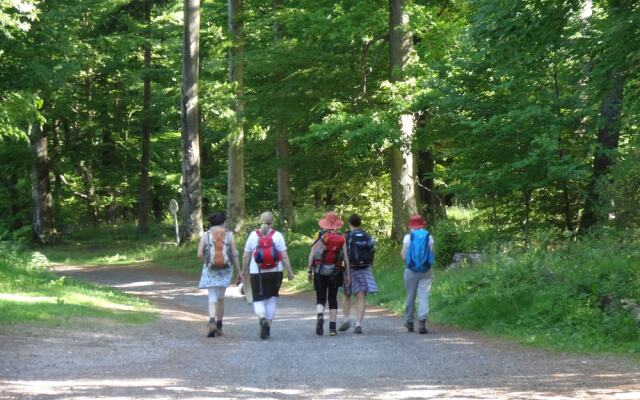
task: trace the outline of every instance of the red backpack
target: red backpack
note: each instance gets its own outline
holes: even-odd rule
[[[333,232],[327,232],[322,235],[321,241],[322,245],[319,250],[318,254],[316,256],[315,263],[319,265],[340,265],[344,257],[343,252],[343,246],[345,242],[345,239],[343,235]]]
[[[258,237],[258,245],[254,251],[253,257],[260,269],[271,269],[277,266],[278,263],[282,258],[280,253],[277,249],[273,240],[273,236],[276,231],[272,229],[266,236],[258,229],[255,230]]]

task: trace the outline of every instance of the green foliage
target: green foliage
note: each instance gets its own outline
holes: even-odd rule
[[[530,250],[518,251],[512,249],[494,254],[484,265],[438,275],[433,291],[432,314],[435,321],[512,337],[526,343],[565,350],[639,352],[640,328],[625,305],[628,301],[638,303],[640,293],[637,244],[639,237],[628,231],[622,240],[617,235],[598,239],[587,239],[573,243],[555,242],[547,233],[545,241],[534,243]]]
[[[128,296],[116,291],[58,276],[45,270],[46,258],[40,253],[26,250],[17,246],[0,241],[0,249],[3,255],[0,261],[0,323],[11,324],[28,322],[47,323],[59,325],[66,324],[72,319],[80,317],[93,317],[106,318],[125,323],[144,323],[155,319],[155,314],[146,301]]]

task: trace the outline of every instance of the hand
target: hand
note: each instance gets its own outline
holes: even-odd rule
[[[308,270],[308,281],[311,282],[313,281],[313,274],[311,270]]]
[[[344,280],[344,284],[345,286],[349,286],[350,284],[350,276],[347,274],[345,274]]]
[[[289,281],[293,280],[294,276],[291,270],[288,270],[287,273],[287,277]]]

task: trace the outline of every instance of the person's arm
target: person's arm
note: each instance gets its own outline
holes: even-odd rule
[[[308,258],[308,262],[307,266],[308,272],[308,277],[310,281],[312,279],[313,267],[314,258],[314,254],[317,244],[317,242],[312,245]]]
[[[204,261],[204,249],[205,237],[208,233],[209,232],[205,232],[205,233],[200,239],[197,252],[197,257],[202,260]]]
[[[401,256],[403,261],[406,261],[407,242],[406,240],[403,240],[403,243],[401,252]]]
[[[250,273],[249,267],[252,254],[253,253],[249,252],[245,251],[243,255],[243,267],[241,272],[243,277]]]
[[[291,263],[288,254],[286,250],[281,251],[282,258],[282,262],[287,270],[288,277],[288,281],[293,279],[293,273]]]
[[[348,254],[347,250],[346,241],[344,242],[342,251],[345,256],[343,257],[345,265],[345,271],[344,282],[346,286],[348,286],[350,282],[350,266]]]

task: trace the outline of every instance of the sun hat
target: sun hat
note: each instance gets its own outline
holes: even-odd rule
[[[408,228],[411,229],[420,229],[425,227],[426,226],[426,222],[422,216],[418,214],[414,214],[409,217]]]
[[[333,212],[327,212],[324,217],[319,220],[319,226],[323,229],[328,229],[335,230],[341,228],[343,225],[343,221]]]

